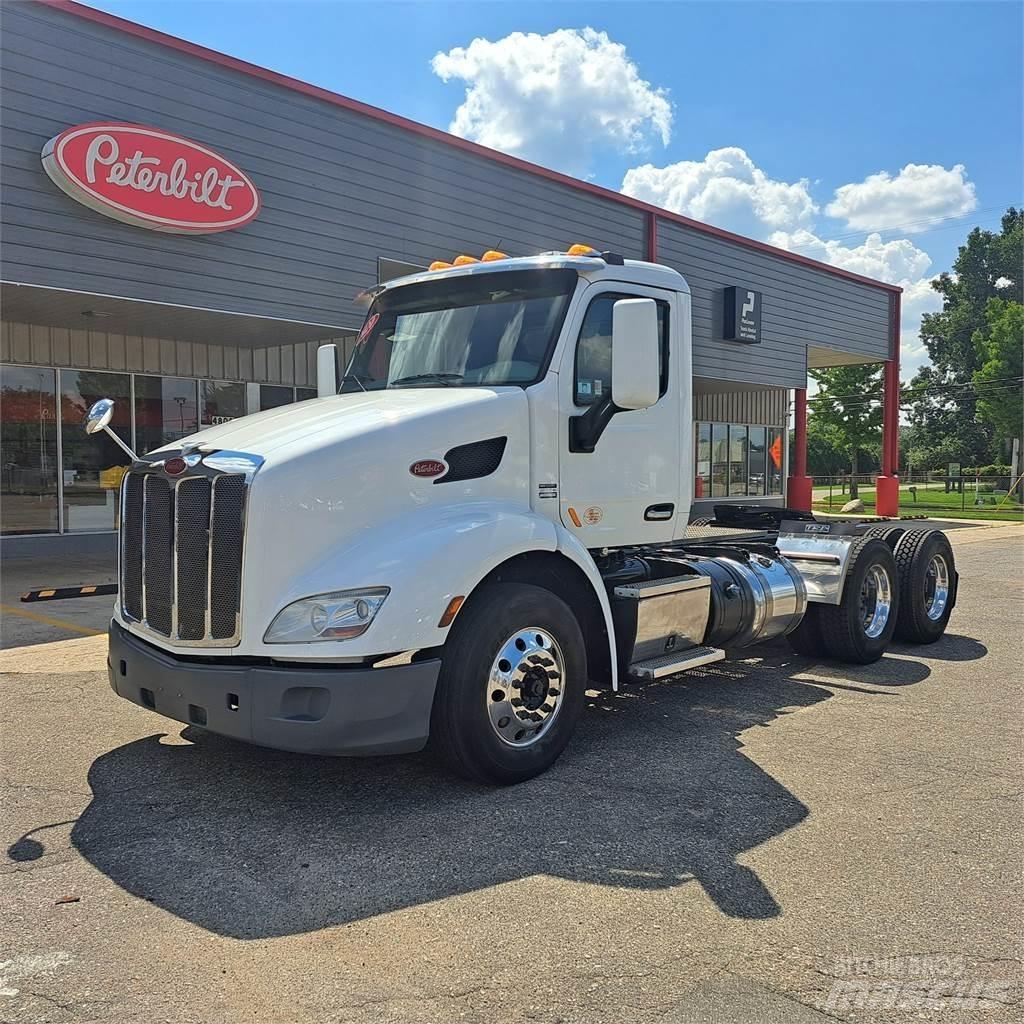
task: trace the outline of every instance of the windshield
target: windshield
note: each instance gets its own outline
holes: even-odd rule
[[[550,268],[500,272],[411,284],[383,292],[371,306],[340,389],[344,392],[402,387],[418,387],[528,385],[539,380],[547,365],[577,279],[576,271]]]

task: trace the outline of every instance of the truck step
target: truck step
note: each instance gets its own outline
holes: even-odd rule
[[[629,666],[629,675],[635,679],[645,681],[657,680],[684,671],[722,660],[726,657],[724,650],[705,646],[698,646],[682,651],[663,655],[634,663]]]
[[[643,581],[616,586],[614,590],[615,596],[628,599],[644,600],[709,587],[710,581],[700,575],[692,574],[654,580]]]

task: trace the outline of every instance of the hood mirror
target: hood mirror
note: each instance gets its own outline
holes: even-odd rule
[[[83,422],[83,428],[87,434],[92,435],[104,431],[133,461],[138,461],[138,457],[109,426],[113,415],[115,405],[114,401],[108,398],[102,398],[94,403],[86,415]]]

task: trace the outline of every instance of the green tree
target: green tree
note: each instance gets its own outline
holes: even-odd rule
[[[810,375],[818,384],[818,393],[809,403],[810,412],[808,434],[825,440],[846,458],[845,464],[854,476],[862,469],[865,453],[874,453],[880,448],[882,413],[880,398],[882,389],[882,364],[861,364],[811,370]],[[850,498],[857,498],[857,486],[855,478],[850,485]]]
[[[966,465],[985,463],[994,455],[994,425],[986,418],[980,417],[972,381],[986,359],[975,343],[975,333],[987,330],[986,306],[993,297],[1021,303],[1021,264],[1024,247],[1024,212],[1011,207],[1003,217],[999,233],[973,228],[953,265],[953,272],[940,275],[932,285],[943,296],[943,310],[923,316],[920,336],[933,364],[918,371],[907,392],[910,422],[915,428],[915,446],[918,452],[941,452]]]
[[[973,381],[977,386],[977,406],[979,416],[991,424],[999,437],[1010,439],[1024,437],[1024,392],[1021,385],[1021,378],[1024,373],[1024,305],[1017,301],[990,299],[986,308],[986,329],[975,331],[973,339],[981,366],[973,375]]]

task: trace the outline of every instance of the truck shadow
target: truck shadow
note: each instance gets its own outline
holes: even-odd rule
[[[248,940],[307,932],[541,874],[607,886],[648,891],[698,883],[726,916],[747,919],[772,918],[782,910],[753,870],[737,863],[738,856],[802,822],[810,810],[744,754],[741,733],[831,698],[816,677],[825,669],[772,644],[752,664],[724,662],[681,678],[617,695],[592,695],[580,730],[563,759],[545,776],[511,789],[490,789],[453,780],[427,756],[350,760],[310,757],[258,749],[188,728],[178,736],[151,735],[97,757],[88,774],[94,798],[73,829],[70,841],[87,860],[125,890],[216,933]],[[912,683],[929,674],[921,662],[900,661],[859,679],[866,693],[884,695],[886,673]]]

